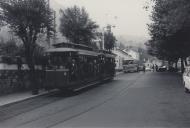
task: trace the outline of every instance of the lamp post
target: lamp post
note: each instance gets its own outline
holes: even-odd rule
[[[105,28],[107,27],[103,27],[102,42],[102,50],[106,49],[105,48],[104,46],[105,42],[105,37],[104,32],[105,34]]]
[[[54,29],[54,33],[53,37],[54,35],[53,39],[53,43],[57,42],[56,41],[56,11],[55,10],[51,10],[50,5],[50,0],[47,0],[48,12],[48,13],[53,12],[53,23]],[[47,31],[47,38],[48,46],[50,49],[51,45],[51,42],[49,30],[50,29],[48,26]]]
[[[49,31],[49,27],[47,27],[47,36],[48,48],[52,47],[51,46],[50,36]],[[46,13],[49,13],[50,9],[50,0],[47,0],[48,8],[48,12]]]

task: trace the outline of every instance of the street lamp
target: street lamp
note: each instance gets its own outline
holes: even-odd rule
[[[102,42],[102,50],[106,49],[105,48],[104,46],[105,42],[105,37],[104,32],[105,34],[105,28],[107,27],[103,27]]]

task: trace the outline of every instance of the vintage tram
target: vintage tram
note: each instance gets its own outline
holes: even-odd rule
[[[54,45],[54,48],[49,49],[46,53],[47,55],[47,63],[45,73],[46,71],[45,80],[46,81],[45,88],[48,89],[53,89],[55,88],[63,90],[77,91],[87,87],[90,86],[100,83],[107,80],[111,80],[114,78],[115,74],[115,56],[113,53],[106,51],[95,51],[91,48],[85,45],[76,44],[70,43],[59,43]]]

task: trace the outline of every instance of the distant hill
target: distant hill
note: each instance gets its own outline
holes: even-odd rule
[[[121,36],[117,36],[117,38],[118,42],[124,44],[126,46],[134,46],[138,47],[145,48],[145,47],[144,43],[148,41],[148,38],[136,36],[126,35],[119,35]]]

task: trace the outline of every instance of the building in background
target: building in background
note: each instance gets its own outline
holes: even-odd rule
[[[136,60],[140,60],[140,56],[139,52],[132,49],[124,49],[123,51],[127,53],[129,55],[134,59]]]
[[[122,50],[118,48],[116,48],[112,51],[115,55],[116,53],[115,63],[116,61],[116,70],[120,71],[123,70],[123,60],[134,60],[129,54]]]

